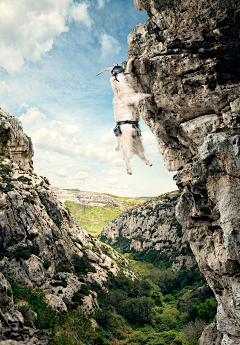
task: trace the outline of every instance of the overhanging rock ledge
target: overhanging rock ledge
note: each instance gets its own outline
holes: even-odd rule
[[[218,301],[217,324],[207,328],[199,341],[200,345],[206,344],[206,338],[209,345],[233,345],[240,344],[240,188],[239,180],[240,174],[240,66],[240,0],[235,0],[177,0],[133,0],[136,10],[147,12],[149,17],[144,24],[138,24],[128,36],[129,51],[128,58],[136,57],[132,73],[141,91],[154,94],[152,102],[147,101],[139,107],[140,114],[155,136],[166,167],[170,171],[177,171],[174,178],[182,194],[176,209],[177,218],[183,227],[200,268],[204,274]],[[214,330],[216,336],[211,336]]]

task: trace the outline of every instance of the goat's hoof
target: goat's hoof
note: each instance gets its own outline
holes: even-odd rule
[[[154,165],[152,163],[148,161],[146,164],[146,165],[150,166]]]
[[[127,174],[132,175],[132,171],[127,171]]]

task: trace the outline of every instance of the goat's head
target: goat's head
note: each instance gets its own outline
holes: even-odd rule
[[[117,64],[114,64],[114,67],[110,67],[103,70],[99,73],[96,76],[100,75],[102,72],[107,71],[111,71],[112,75],[116,81],[124,83],[128,82],[126,75],[130,73],[125,73],[123,68]]]

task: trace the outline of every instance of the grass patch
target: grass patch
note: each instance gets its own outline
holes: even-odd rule
[[[105,226],[119,215],[122,211],[120,207],[115,207],[111,205],[107,205],[103,207],[96,207],[84,206],[73,202],[65,201],[65,205],[70,211],[74,217],[78,225],[86,230],[90,233],[95,237],[99,235]]]

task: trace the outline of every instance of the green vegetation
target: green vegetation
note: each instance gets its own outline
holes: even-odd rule
[[[14,258],[18,261],[21,259],[26,260],[28,260],[32,254],[36,255],[37,257],[39,254],[39,246],[37,245],[33,245],[31,246],[21,246],[17,247],[14,251],[2,251],[0,254],[0,260],[2,260],[4,256],[5,256],[10,259],[10,260]]]
[[[72,202],[66,201],[65,204],[73,215],[78,225],[86,230],[96,237],[100,234],[104,227],[105,226],[119,215],[122,211],[120,207],[115,207],[111,205],[107,205],[103,207],[95,207],[85,206]]]
[[[171,269],[163,270],[154,266],[149,263],[130,261],[141,276],[141,279],[133,281],[121,274],[117,277],[112,277],[108,283],[108,292],[102,290],[99,296],[99,302],[102,309],[95,316],[99,326],[99,338],[100,344],[117,344],[121,345],[125,344],[158,345],[171,345],[175,344],[179,345],[197,345],[199,337],[203,330],[204,326],[213,321],[216,311],[217,304],[210,289],[206,285],[202,284],[203,276],[196,270],[191,282],[187,279],[182,281],[183,276],[190,276],[189,272],[183,269],[175,276]],[[198,285],[203,285],[200,289]],[[165,293],[161,293],[164,289]]]
[[[24,324],[31,327],[32,325],[28,318],[29,311],[34,312],[38,315],[33,322],[35,327],[39,329],[49,330],[50,334],[50,343],[54,345],[78,345],[89,344],[87,345],[101,344],[95,341],[98,337],[97,333],[91,326],[90,317],[86,316],[75,310],[69,310],[68,314],[64,313],[60,314],[50,308],[46,302],[45,297],[45,293],[39,290],[35,290],[12,282],[11,285],[12,286],[14,302],[23,301],[28,303],[22,307],[19,307],[19,311],[23,313],[25,320]]]
[[[108,194],[104,195],[110,196],[118,201],[125,206],[121,207],[116,207],[112,205],[107,205],[103,207],[94,207],[78,204],[74,202],[70,201],[66,201],[65,205],[73,215],[78,225],[86,230],[96,237],[98,236],[106,225],[127,209],[135,207],[144,203],[149,198],[141,198],[119,197],[114,195]]]
[[[69,266],[65,265],[61,262],[56,266],[56,270],[57,274],[59,272],[63,272],[72,273],[71,268]]]
[[[86,274],[89,272],[91,272],[96,273],[96,269],[91,264],[87,256],[83,255],[82,257],[79,257],[77,254],[73,256],[73,263],[75,272],[77,275]]]

